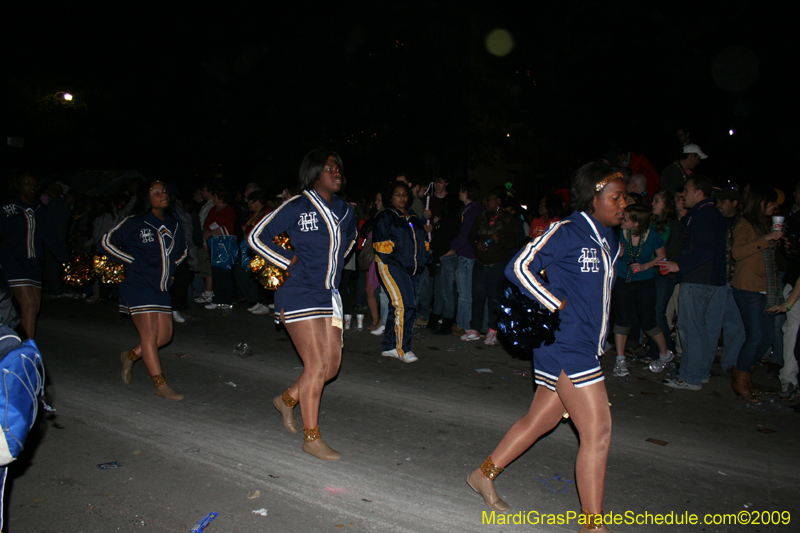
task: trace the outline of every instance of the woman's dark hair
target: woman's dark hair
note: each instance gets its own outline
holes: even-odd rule
[[[500,201],[501,207],[505,207],[507,202],[509,198],[508,195],[508,191],[505,186],[499,185],[490,190],[489,193],[492,194]]]
[[[558,217],[560,219],[565,216],[565,209],[563,196],[553,193],[549,193],[544,197],[545,207],[550,219]]]
[[[131,211],[132,214],[138,216],[144,216],[148,214],[152,211],[152,205],[150,201],[150,190],[154,184],[159,183],[167,190],[166,185],[159,180],[152,180],[154,181],[147,182],[138,188],[134,205]],[[172,201],[164,211],[165,214],[172,212]]]
[[[622,173],[619,167],[613,166],[600,161],[594,161],[585,164],[573,173],[571,180],[571,187],[570,196],[572,208],[577,211],[585,211],[590,213],[594,212],[593,204],[596,197],[599,193],[596,189],[597,184],[607,177],[618,172]]]
[[[460,185],[459,191],[463,191],[467,193],[467,198],[471,201],[478,201],[481,197],[481,189],[480,184],[476,181],[472,180],[468,180]]]
[[[765,214],[764,209],[769,202],[777,202],[778,197],[777,192],[773,189],[761,184],[751,184],[750,192],[744,202],[744,208],[741,216],[748,221],[753,227],[759,236],[767,234],[771,231],[771,225]]]
[[[264,192],[259,189],[255,189],[248,194],[247,202],[256,201],[261,202],[262,206],[266,206],[266,201]]]
[[[652,215],[652,210],[648,207],[642,204],[633,204],[626,207],[626,209],[632,222],[636,225],[632,230],[632,235],[638,236],[644,234],[650,227]]]
[[[338,164],[340,173],[344,173],[342,159],[336,152],[323,148],[318,148],[308,153],[302,161],[299,173],[299,187],[301,191],[313,188],[313,184],[318,181],[325,166],[329,158],[334,158]]]
[[[220,200],[227,205],[231,203],[232,195],[229,189],[223,186],[218,186],[213,192],[216,197]]]
[[[654,221],[654,225],[659,233],[664,233],[673,221],[677,219],[677,211],[674,196],[667,191],[659,191],[653,196],[662,198],[663,206],[662,211],[660,215],[655,215]]]
[[[396,189],[399,188],[403,188],[407,195],[407,202],[405,207],[409,208],[413,200],[411,189],[405,182],[399,181],[394,181],[382,194],[382,200],[384,208],[393,207],[392,198]]]

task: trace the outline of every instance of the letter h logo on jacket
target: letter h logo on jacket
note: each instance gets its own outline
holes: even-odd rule
[[[317,223],[316,212],[311,212],[307,213],[300,213],[300,219],[298,222],[301,231],[305,232],[312,231],[317,231]]]

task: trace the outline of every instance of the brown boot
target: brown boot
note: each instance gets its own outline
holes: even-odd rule
[[[312,429],[303,428],[304,436],[304,443],[302,447],[303,451],[320,459],[328,461],[333,461],[341,459],[342,455],[341,453],[331,448],[322,440],[319,430],[319,426]]]
[[[503,512],[508,510],[511,507],[499,497],[495,489],[493,479],[504,470],[496,466],[489,455],[480,468],[470,473],[467,479],[468,484],[472,489],[483,497],[484,501],[489,508],[494,510]]]
[[[741,371],[734,367],[731,389],[738,395],[748,402],[753,403],[761,403],[761,401],[753,392],[750,388],[750,373]]]
[[[167,385],[163,373],[152,377],[155,387],[154,393],[158,396],[167,399],[177,401],[184,399],[184,395],[176,391]]]
[[[273,400],[273,405],[282,415],[285,428],[292,433],[297,433],[299,430],[298,424],[293,413],[293,409],[298,402],[298,400],[294,399],[289,393],[289,389],[287,389],[282,396],[276,396]]]
[[[141,359],[141,355],[137,355],[133,349],[129,351],[125,351],[121,353],[122,370],[121,374],[123,382],[130,385],[132,378],[132,368],[135,361]]]

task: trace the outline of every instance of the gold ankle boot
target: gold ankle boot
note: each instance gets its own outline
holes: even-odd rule
[[[163,373],[152,377],[155,386],[154,393],[158,396],[166,399],[178,401],[184,399],[184,395],[176,391],[167,385]]]
[[[333,461],[338,460],[342,457],[341,453],[329,447],[321,438],[319,430],[319,426],[312,429],[303,428],[304,438],[304,443],[302,447],[303,451],[320,459],[328,461]]]
[[[505,469],[497,467],[489,455],[480,468],[470,473],[467,479],[469,486],[483,497],[484,501],[489,508],[498,511],[507,511],[511,507],[499,497],[495,489],[493,479]]]
[[[603,524],[603,514],[602,509],[599,514],[590,513],[581,507],[581,513],[583,516],[583,525],[579,531],[579,533],[611,533],[609,529]]]
[[[141,359],[141,356],[136,354],[132,348],[130,351],[125,351],[121,353],[122,370],[121,374],[123,382],[130,385],[132,378],[132,368],[135,361]]]
[[[283,417],[283,422],[286,429],[292,433],[297,433],[299,430],[298,424],[293,413],[293,409],[299,401],[295,399],[289,394],[289,389],[287,389],[282,396],[276,396],[273,400],[274,407],[280,412]]]

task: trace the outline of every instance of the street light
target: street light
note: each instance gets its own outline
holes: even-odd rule
[[[54,94],[54,98],[59,98],[59,97],[66,101],[72,101],[73,97],[70,93],[65,92],[61,91]]]

